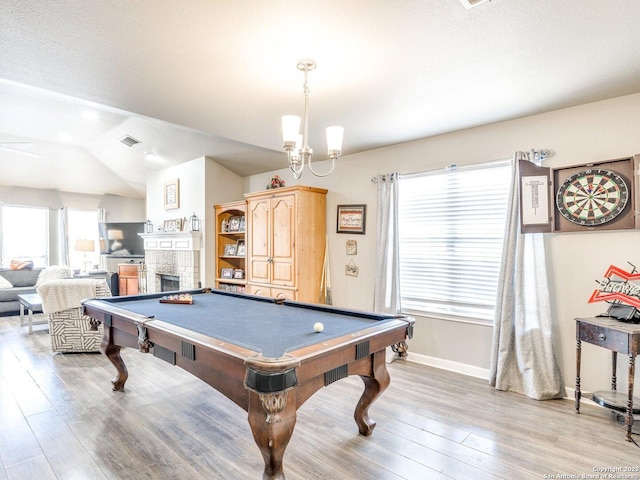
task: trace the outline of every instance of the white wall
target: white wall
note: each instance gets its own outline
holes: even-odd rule
[[[329,236],[334,306],[372,309],[375,248],[376,186],[371,181],[372,176],[393,171],[409,173],[443,168],[452,163],[464,165],[512,157],[516,150],[551,149],[556,153],[544,163],[553,168],[626,157],[640,152],[640,137],[637,120],[640,116],[640,94],[595,103],[457,132],[343,157],[338,160],[335,172],[326,178],[316,178],[307,171],[297,183],[288,169],[245,178],[245,191],[263,190],[273,174],[280,174],[288,186],[302,184],[328,188],[327,229]],[[607,304],[587,304],[587,300],[610,263],[625,267],[628,260],[640,267],[640,253],[633,248],[640,243],[640,232],[633,231],[546,234],[547,250],[551,267],[549,280],[552,291],[556,352],[567,387],[573,387],[575,382],[575,317],[596,315],[606,310]],[[492,327],[427,318],[416,318],[415,338],[410,342],[410,351],[435,364],[478,375],[486,375],[490,365]],[[582,372],[583,391],[606,388],[610,385],[610,351],[583,343]],[[336,205],[367,203],[367,222],[366,235],[335,234]],[[350,258],[345,253],[346,239],[358,240],[358,254],[354,259],[360,268],[359,278],[344,276],[344,267]],[[626,388],[627,359],[620,355],[618,375],[619,388]],[[321,170],[325,162],[320,162],[317,169]],[[344,142],[348,145],[348,131]]]
[[[0,203],[29,206],[48,207],[52,213],[63,207],[82,209],[95,209],[102,208],[106,210],[106,220],[110,222],[135,222],[144,221],[145,215],[145,203],[144,199],[127,198],[114,195],[92,195],[63,192],[55,190],[0,186]],[[58,227],[56,215],[50,215],[50,264],[59,264],[58,251]]]
[[[188,219],[195,213],[201,221],[202,248],[200,254],[200,262],[201,282],[203,287],[210,287],[215,285],[215,219],[214,204],[243,199],[242,178],[218,164],[212,159],[205,157],[200,157],[189,162],[163,170],[147,179],[147,217],[157,226],[162,225],[165,220],[184,218]],[[180,196],[179,207],[175,209],[164,210],[164,182],[179,179]]]

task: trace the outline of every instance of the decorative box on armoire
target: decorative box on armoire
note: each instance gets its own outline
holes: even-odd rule
[[[292,186],[245,194],[247,202],[247,268],[247,293],[297,301],[315,303],[319,302],[326,238],[326,189],[304,186]]]

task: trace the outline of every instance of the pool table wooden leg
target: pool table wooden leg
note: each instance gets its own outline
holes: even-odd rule
[[[104,336],[100,346],[100,350],[111,362],[115,367],[117,371],[117,375],[111,382],[113,386],[113,391],[124,391],[124,386],[128,376],[128,372],[125,364],[120,355],[121,346],[113,344],[112,335],[112,327],[104,326]]]
[[[365,389],[356,407],[354,414],[354,418],[359,430],[359,433],[365,436],[371,435],[377,423],[370,418],[368,412],[371,405],[386,389],[390,383],[390,377],[386,365],[385,350],[371,354],[372,370],[371,375],[359,375],[365,384]]]
[[[265,467],[262,480],[281,480],[285,479],[283,468],[283,456],[294,429],[296,421],[296,399],[290,390],[284,394],[285,404],[275,417],[265,410],[263,401],[256,392],[250,392],[250,398],[248,414],[248,419],[254,439],[264,459]]]

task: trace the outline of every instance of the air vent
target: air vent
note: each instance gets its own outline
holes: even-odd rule
[[[141,143],[141,142],[133,137],[126,135],[120,139],[120,142],[128,146],[128,147],[132,147],[137,144]]]
[[[464,7],[468,9],[479,5],[488,1],[490,2],[492,0],[460,0]]]

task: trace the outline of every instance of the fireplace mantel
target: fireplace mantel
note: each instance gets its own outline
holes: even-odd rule
[[[158,232],[160,233],[139,234],[144,240],[144,250],[172,250],[195,251],[199,251],[201,247],[201,232]]]

